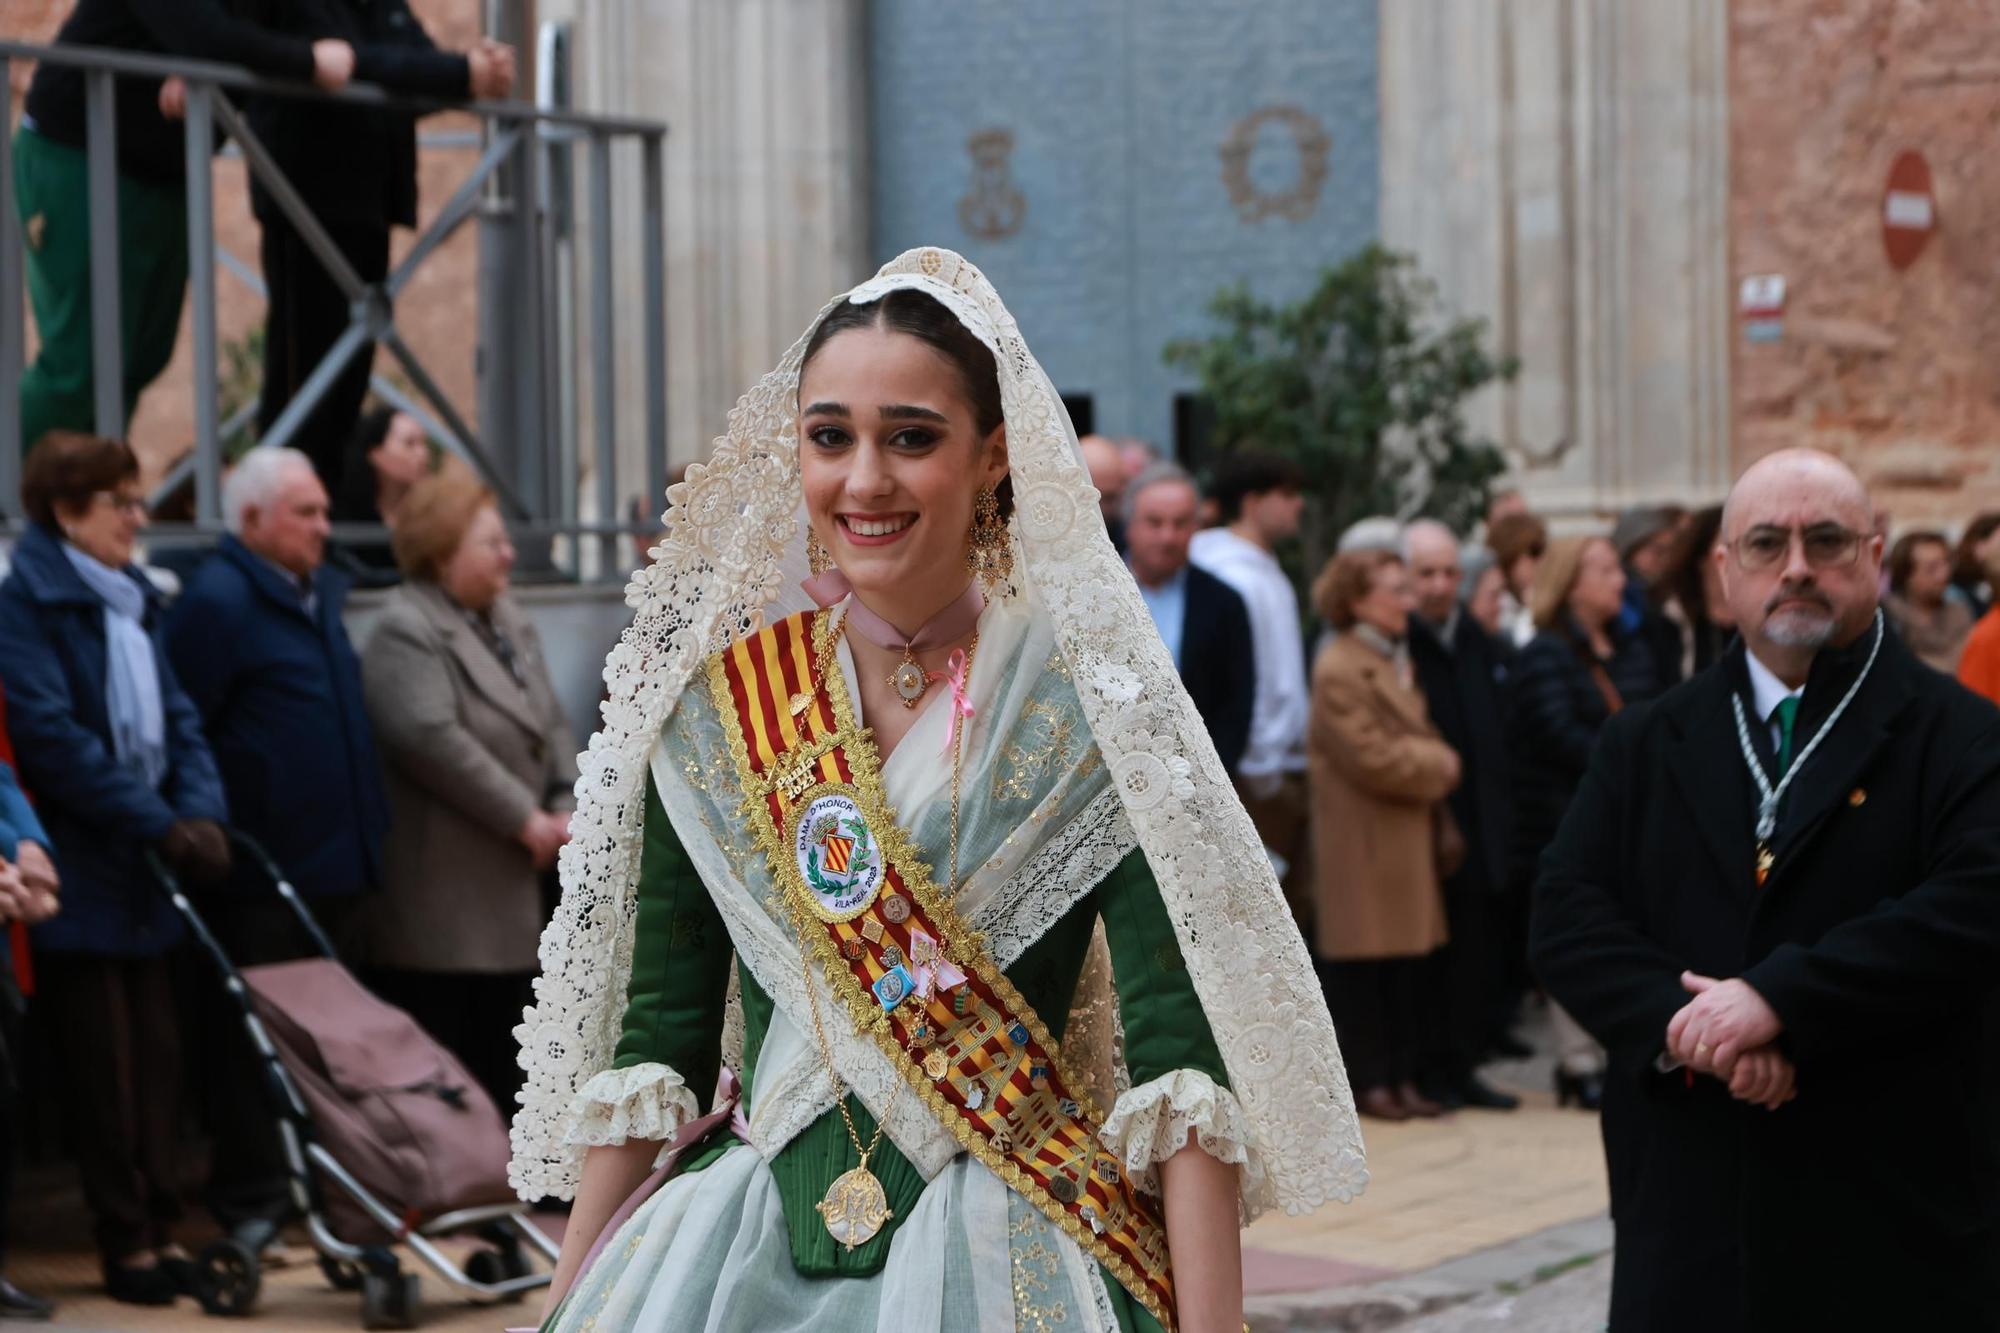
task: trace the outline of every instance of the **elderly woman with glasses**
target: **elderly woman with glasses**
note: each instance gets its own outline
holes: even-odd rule
[[[392,544],[406,582],[394,591],[362,655],[364,700],[385,765],[392,820],[384,849],[384,892],[359,923],[374,990],[410,1013],[463,1061],[504,1113],[511,1112],[520,1079],[512,1031],[530,997],[544,912],[543,879],[567,839],[578,747],[557,700],[536,631],[509,594],[515,552],[491,493],[461,467],[413,485],[399,506]]]
[[[110,1296],[137,1304],[169,1304],[192,1280],[191,1266],[169,1236],[180,1209],[174,1167],[180,1060],[167,957],[181,936],[181,922],[146,863],[149,850],[198,883],[220,881],[229,865],[224,791],[195,709],[175,679],[160,639],[161,598],[133,561],[136,536],[146,519],[137,459],[123,442],[53,431],[27,457],[21,497],[31,523],[14,551],[11,574],[0,588],[0,675],[22,784],[35,794],[63,887],[62,912],[33,931],[39,994],[67,1067],[59,1079]]]

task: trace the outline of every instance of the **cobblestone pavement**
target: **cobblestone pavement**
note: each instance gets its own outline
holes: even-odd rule
[[[1431,1315],[1418,1317],[1398,1325],[1398,1333],[1539,1333],[1598,1333],[1606,1328],[1612,1263],[1604,1256],[1566,1272],[1516,1290],[1496,1292]]]

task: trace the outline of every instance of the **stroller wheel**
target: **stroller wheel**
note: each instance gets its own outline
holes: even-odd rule
[[[319,1259],[319,1265],[328,1283],[338,1291],[359,1291],[363,1284],[362,1269],[354,1263],[322,1255]]]
[[[503,1251],[496,1249],[478,1249],[467,1255],[464,1266],[465,1275],[473,1282],[488,1286],[497,1285],[515,1274],[509,1271],[511,1267]]]
[[[261,1288],[261,1267],[257,1254],[248,1247],[234,1240],[221,1240],[203,1249],[196,1259],[196,1296],[205,1313],[213,1316],[244,1317],[252,1313]]]
[[[420,1275],[397,1272],[382,1274],[370,1272],[364,1274],[362,1282],[362,1328],[367,1329],[408,1329],[416,1327],[420,1298]]]

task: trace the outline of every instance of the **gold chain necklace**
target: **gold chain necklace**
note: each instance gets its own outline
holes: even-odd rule
[[[814,991],[806,944],[801,931],[800,955],[802,978],[815,1035],[848,1138],[858,1156],[858,1164],[835,1179],[816,1208],[830,1234],[850,1251],[872,1239],[892,1216],[880,1181],[868,1168],[869,1161],[880,1147],[888,1115],[899,1100],[903,1085],[898,1083],[883,1111],[869,1144],[864,1148],[847,1106],[848,1090],[837,1069]],[[966,725],[954,729],[947,898],[954,897],[958,886],[960,789]],[[845,620],[828,635],[815,660],[821,682],[827,680],[834,647],[845,627]],[[963,677],[968,680],[980,637],[975,629],[966,653]],[[803,712],[795,695],[792,712]]]

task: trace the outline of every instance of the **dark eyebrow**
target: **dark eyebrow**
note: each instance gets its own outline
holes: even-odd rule
[[[949,424],[949,419],[943,414],[928,408],[914,405],[894,404],[878,407],[878,413],[883,420],[915,420],[933,422],[940,424]]]
[[[804,416],[825,415],[845,418],[851,415],[846,405],[841,403],[829,401],[823,401],[814,403],[805,409]]]

